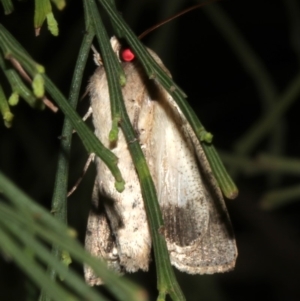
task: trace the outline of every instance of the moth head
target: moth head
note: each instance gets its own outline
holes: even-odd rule
[[[130,62],[134,60],[135,56],[131,49],[128,46],[124,47],[115,36],[113,36],[110,41],[113,50],[116,54],[119,60],[119,62]]]
[[[114,36],[112,36],[110,40],[111,46],[119,61],[120,62],[130,62],[134,60],[135,56],[131,49],[127,47],[122,47],[122,46],[119,40]],[[94,56],[94,61],[97,66],[102,66],[103,64],[103,62],[100,54],[92,44],[91,48],[94,53],[93,58]]]

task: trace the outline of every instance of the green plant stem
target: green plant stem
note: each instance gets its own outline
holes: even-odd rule
[[[10,233],[10,236],[14,237],[18,236],[18,240],[20,244],[19,249],[27,250],[28,254],[27,257],[29,261],[33,261],[34,257],[38,258],[42,262],[49,265],[54,266],[56,271],[64,278],[64,283],[68,285],[76,294],[78,296],[84,297],[88,296],[89,300],[100,301],[100,300],[109,301],[102,296],[97,294],[96,291],[87,286],[82,280],[82,278],[76,273],[71,274],[66,266],[61,264],[59,259],[54,257],[45,246],[39,240],[35,239],[35,234],[31,227],[30,227],[16,218],[17,212],[10,210],[9,206],[2,204],[0,207],[0,213],[2,226],[0,227]],[[48,295],[48,300],[53,300],[53,293],[49,291],[49,288],[44,286],[44,291],[47,291]],[[8,223],[9,218],[15,220],[15,223]],[[80,300],[81,297],[77,298],[73,295],[74,300]],[[39,264],[40,268],[37,270],[42,270],[42,265]],[[44,278],[48,275],[43,272]],[[46,283],[49,283],[48,278]]]
[[[0,46],[6,58],[14,58],[24,67],[29,74],[33,77],[38,73],[42,74],[44,79],[46,89],[58,105],[65,115],[67,115],[76,131],[80,137],[86,149],[90,153],[94,153],[102,159],[111,171],[115,178],[118,191],[122,191],[124,188],[124,181],[120,172],[117,166],[117,159],[114,154],[102,145],[102,144],[86,125],[70,105],[62,94],[46,75],[43,74],[44,70],[44,67],[36,63],[25,50],[10,34],[0,23]]]
[[[105,68],[108,80],[108,85],[111,104],[111,108],[112,128],[110,134],[110,141],[116,141],[118,136],[118,123],[121,117],[121,110],[119,104],[118,99],[122,99],[122,93],[119,85],[123,85],[126,81],[124,72],[120,65],[116,56],[110,44],[110,41],[100,17],[96,4],[92,0],[89,4],[85,0],[85,9],[87,13],[91,18],[100,48],[104,67]]]
[[[236,142],[234,148],[239,155],[244,155],[249,153],[267,134],[271,134],[271,141],[269,149],[272,155],[278,155],[282,152],[284,137],[284,132],[282,124],[283,116],[287,110],[297,98],[300,92],[299,86],[300,82],[300,75],[298,74],[294,79],[292,83],[280,97],[272,80],[263,63],[251,48],[240,33],[238,29],[226,15],[217,5],[209,6],[204,9],[228,42],[247,71],[254,81],[260,94],[265,113],[243,136],[240,140]],[[298,41],[298,36],[300,31],[299,14],[299,4],[294,0],[283,1],[289,14],[291,41],[299,62],[300,54],[300,49]],[[276,180],[277,173],[270,174],[270,180]]]
[[[298,74],[289,86],[282,95],[281,97],[279,96],[275,104],[263,117],[258,120],[255,124],[243,137],[236,145],[235,149],[241,154],[244,154],[255,145],[264,137],[271,131],[275,124],[279,122],[279,121],[286,112],[286,111],[292,104],[296,100],[300,93],[300,74]]]
[[[12,13],[14,9],[14,8],[13,4],[11,0],[3,0],[1,1],[4,9],[4,11],[6,15]]]
[[[163,227],[163,221],[153,181],[141,148],[138,141],[136,141],[134,131],[124,106],[123,110],[124,114],[122,116],[121,126],[127,141],[132,157],[135,166],[141,183],[143,197],[144,201],[150,229],[154,252],[156,268],[157,270],[157,283],[159,294],[158,301],[165,300],[166,295],[169,294],[174,301],[185,300],[185,298],[177,282],[173,269],[172,269],[168,252],[164,236],[159,232]]]
[[[119,15],[113,8],[107,0],[99,0],[99,1],[110,17],[112,21],[126,39],[128,43],[140,61],[150,79],[155,79],[167,90],[177,104],[187,120],[192,127],[201,144],[204,136],[205,137],[206,130],[205,129],[190,106],[185,99],[186,95],[162,69],[155,61],[146,49]],[[209,147],[203,147],[214,174],[225,196],[230,197],[237,194],[237,188],[227,173],[224,166],[220,167],[219,166],[223,165],[220,159],[215,160],[218,155],[214,149]],[[214,168],[217,166],[212,162],[218,162],[218,169]]]
[[[111,100],[116,101],[115,107],[118,107],[121,113],[121,117],[120,124],[128,144],[132,159],[138,174],[141,185],[145,206],[147,216],[152,239],[157,271],[158,287],[159,295],[158,300],[164,300],[168,293],[174,301],[184,301],[185,299],[177,282],[171,265],[165,240],[163,235],[158,232],[163,226],[163,221],[159,206],[155,189],[145,158],[138,142],[126,111],[121,90],[120,82],[118,79],[118,73],[111,68],[114,64],[115,55],[105,44],[106,42],[109,46],[109,40],[99,16],[96,12],[97,9],[94,0],[85,0],[85,9],[92,15],[96,33],[100,47],[104,66],[106,71]],[[114,4],[108,3],[109,8],[115,10]]]
[[[300,193],[300,188],[299,184],[294,186],[281,189],[275,189],[267,192],[262,198],[260,202],[260,206],[262,209],[269,210],[273,210],[283,206],[286,205],[299,201]]]
[[[262,154],[257,157],[253,159],[246,156],[238,156],[234,154],[223,152],[221,150],[221,158],[226,164],[235,168],[240,172],[248,176],[253,176],[261,174],[267,174],[275,172],[284,176],[289,175],[300,176],[300,160],[282,157],[275,156],[266,154]]]
[[[143,294],[138,286],[125,279],[122,279],[107,269],[104,263],[88,254],[74,238],[74,232],[67,228],[66,225],[56,219],[40,206],[23,193],[14,185],[0,172],[0,189],[2,193],[14,206],[12,212],[14,218],[8,218],[6,223],[19,223],[25,227],[29,227],[30,231],[43,240],[51,244],[58,245],[60,249],[65,250],[71,254],[72,258],[82,263],[85,263],[92,267],[97,276],[104,280],[108,289],[119,301],[136,301],[147,300],[147,296]],[[21,266],[31,278],[31,272],[32,268],[38,265],[33,263],[26,265],[26,255],[22,250],[17,254],[18,260],[22,261]],[[48,276],[41,278],[44,284],[40,287],[48,286],[48,288],[55,290],[58,284],[50,280]],[[6,249],[7,244],[1,245],[0,248],[10,254],[11,250]],[[65,298],[58,298],[57,301],[66,300],[70,300]],[[57,264],[62,264],[59,260]]]
[[[265,114],[269,112],[276,103],[276,99],[278,94],[275,84],[272,79],[266,68],[261,60],[252,49],[238,29],[218,4],[205,6],[203,10],[207,13],[211,20],[229,44],[239,60],[256,85]],[[238,155],[244,155],[250,153],[260,140],[262,137],[260,134],[260,129],[255,125],[236,142],[234,148]],[[279,155],[283,150],[284,134],[282,130],[283,127],[280,119],[278,123],[273,125],[272,130],[268,133],[270,134],[269,151],[274,155]],[[273,182],[277,180],[276,174],[270,175],[270,180]]]
[[[66,300],[75,301],[80,299],[74,298],[70,299],[70,296],[61,289],[58,288],[57,285],[48,281],[48,277],[45,274],[42,268],[40,268],[35,265],[33,260],[29,260],[22,255],[23,251],[19,246],[15,244],[8,233],[5,233],[4,229],[0,228],[0,241],[5,242],[2,246],[3,251],[10,255],[14,260],[22,269],[26,271],[26,272],[37,285],[50,292],[51,290],[51,295],[57,300]]]
[[[61,142],[58,159],[58,163],[54,187],[54,191],[52,199],[51,212],[56,218],[66,224],[67,224],[67,191],[68,183],[69,157],[71,148],[71,144],[73,127],[71,122],[66,115],[64,122],[61,137],[62,137]],[[79,96],[83,73],[94,35],[92,28],[88,28],[87,32],[83,39],[73,75],[70,94],[69,97],[69,103],[72,108],[76,108]],[[62,250],[60,250],[56,244],[52,248],[52,253],[54,257],[61,260],[62,254]],[[48,272],[50,277],[54,282],[57,274],[55,269],[49,267]],[[40,301],[49,301],[52,299],[43,291],[40,297]]]
[[[298,66],[300,66],[300,48],[299,37],[298,39],[300,32],[300,8],[299,1],[295,0],[284,0],[281,2],[285,5],[287,14],[286,20],[289,24],[290,29],[289,31],[291,48],[293,49],[298,61]]]

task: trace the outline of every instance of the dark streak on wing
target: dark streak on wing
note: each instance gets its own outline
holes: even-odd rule
[[[198,223],[197,218],[193,209],[188,201],[188,205],[185,207],[172,206],[164,207],[162,211],[163,212],[163,216],[165,227],[165,234],[168,239],[172,242],[176,243],[177,245],[184,246],[188,246],[194,241],[200,237],[202,233],[197,227]]]

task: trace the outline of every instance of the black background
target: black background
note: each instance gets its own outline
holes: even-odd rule
[[[264,105],[253,79],[245,69],[239,58],[229,45],[226,39],[212,23],[205,9],[199,9],[179,18],[150,34],[142,41],[149,47],[156,51],[171,72],[176,82],[186,92],[190,103],[207,129],[214,134],[214,146],[234,156],[234,145],[265,112]],[[181,285],[188,301],[199,300],[300,300],[299,275],[300,262],[299,225],[299,203],[295,202],[272,211],[263,211],[259,205],[262,195],[270,189],[269,172],[254,176],[239,172],[235,179],[240,191],[239,197],[233,201],[226,201],[236,234],[239,254],[235,270],[225,274],[209,276],[194,276],[177,273]],[[12,109],[15,116],[14,125],[10,130],[0,124],[0,169],[29,195],[49,209],[54,182],[63,116],[61,112],[55,114],[48,110],[40,111],[33,110],[22,101]],[[264,65],[278,93],[282,94],[299,72],[299,55],[293,43],[300,43],[300,28],[291,25],[291,16],[287,8],[294,3],[300,8],[300,1],[292,0],[237,1],[221,1],[219,5]],[[52,37],[44,24],[39,37],[34,37],[33,20],[34,5],[29,1],[15,2],[15,12],[6,17],[1,10],[0,21],[19,41],[36,61],[45,66],[47,74],[67,97],[74,66],[84,32],[83,8],[81,1],[68,1],[63,12],[53,10],[59,23],[60,37]],[[143,1],[119,1],[118,8],[134,31],[138,34],[160,21],[196,3],[192,1]],[[95,170],[92,166],[81,186],[69,200],[69,218],[71,226],[78,230],[80,239],[83,240]],[[24,275],[11,263],[3,260],[0,264],[0,300],[26,300],[27,286]],[[283,132],[282,147],[282,157],[299,157],[299,139],[298,130],[299,102],[296,101],[286,112],[280,124]],[[81,174],[87,155],[79,139],[75,134],[71,160],[70,187]],[[129,275],[148,289],[154,301],[156,297],[156,280],[153,264],[149,273]],[[250,158],[255,158],[257,154],[269,152],[269,140],[267,136],[252,150]],[[297,185],[298,178],[287,174],[277,182],[275,188]],[[82,95],[89,77],[95,69],[91,56],[83,82]],[[89,105],[86,99],[79,104],[78,112],[83,115]],[[7,88],[7,84],[1,74],[1,83]],[[300,18],[300,12],[293,9],[293,13]]]

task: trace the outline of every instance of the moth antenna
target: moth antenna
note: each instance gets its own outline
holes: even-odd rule
[[[219,0],[211,0],[209,1],[195,5],[184,10],[176,14],[157,24],[146,30],[141,34],[137,37],[140,39],[141,39],[149,33],[167,23],[172,20],[185,14],[193,10],[197,9],[214,2],[221,1]]]
[[[216,2],[221,0],[211,0],[206,2],[195,5],[184,10],[178,13],[171,17],[170,17],[163,21],[153,26],[145,31],[140,35],[139,34],[138,38],[141,39],[149,33],[165,24],[174,19],[187,13],[191,11],[202,7],[208,4]],[[134,60],[135,59],[135,55],[130,48],[126,48],[122,50],[121,49],[120,55],[121,59],[126,62],[130,62]]]
[[[68,197],[77,189],[79,185],[82,181],[87,171],[90,164],[94,159],[95,158],[95,154],[93,153],[91,154],[90,154],[84,167],[82,174],[78,180],[76,181],[75,185],[71,188],[67,194],[67,198]]]

